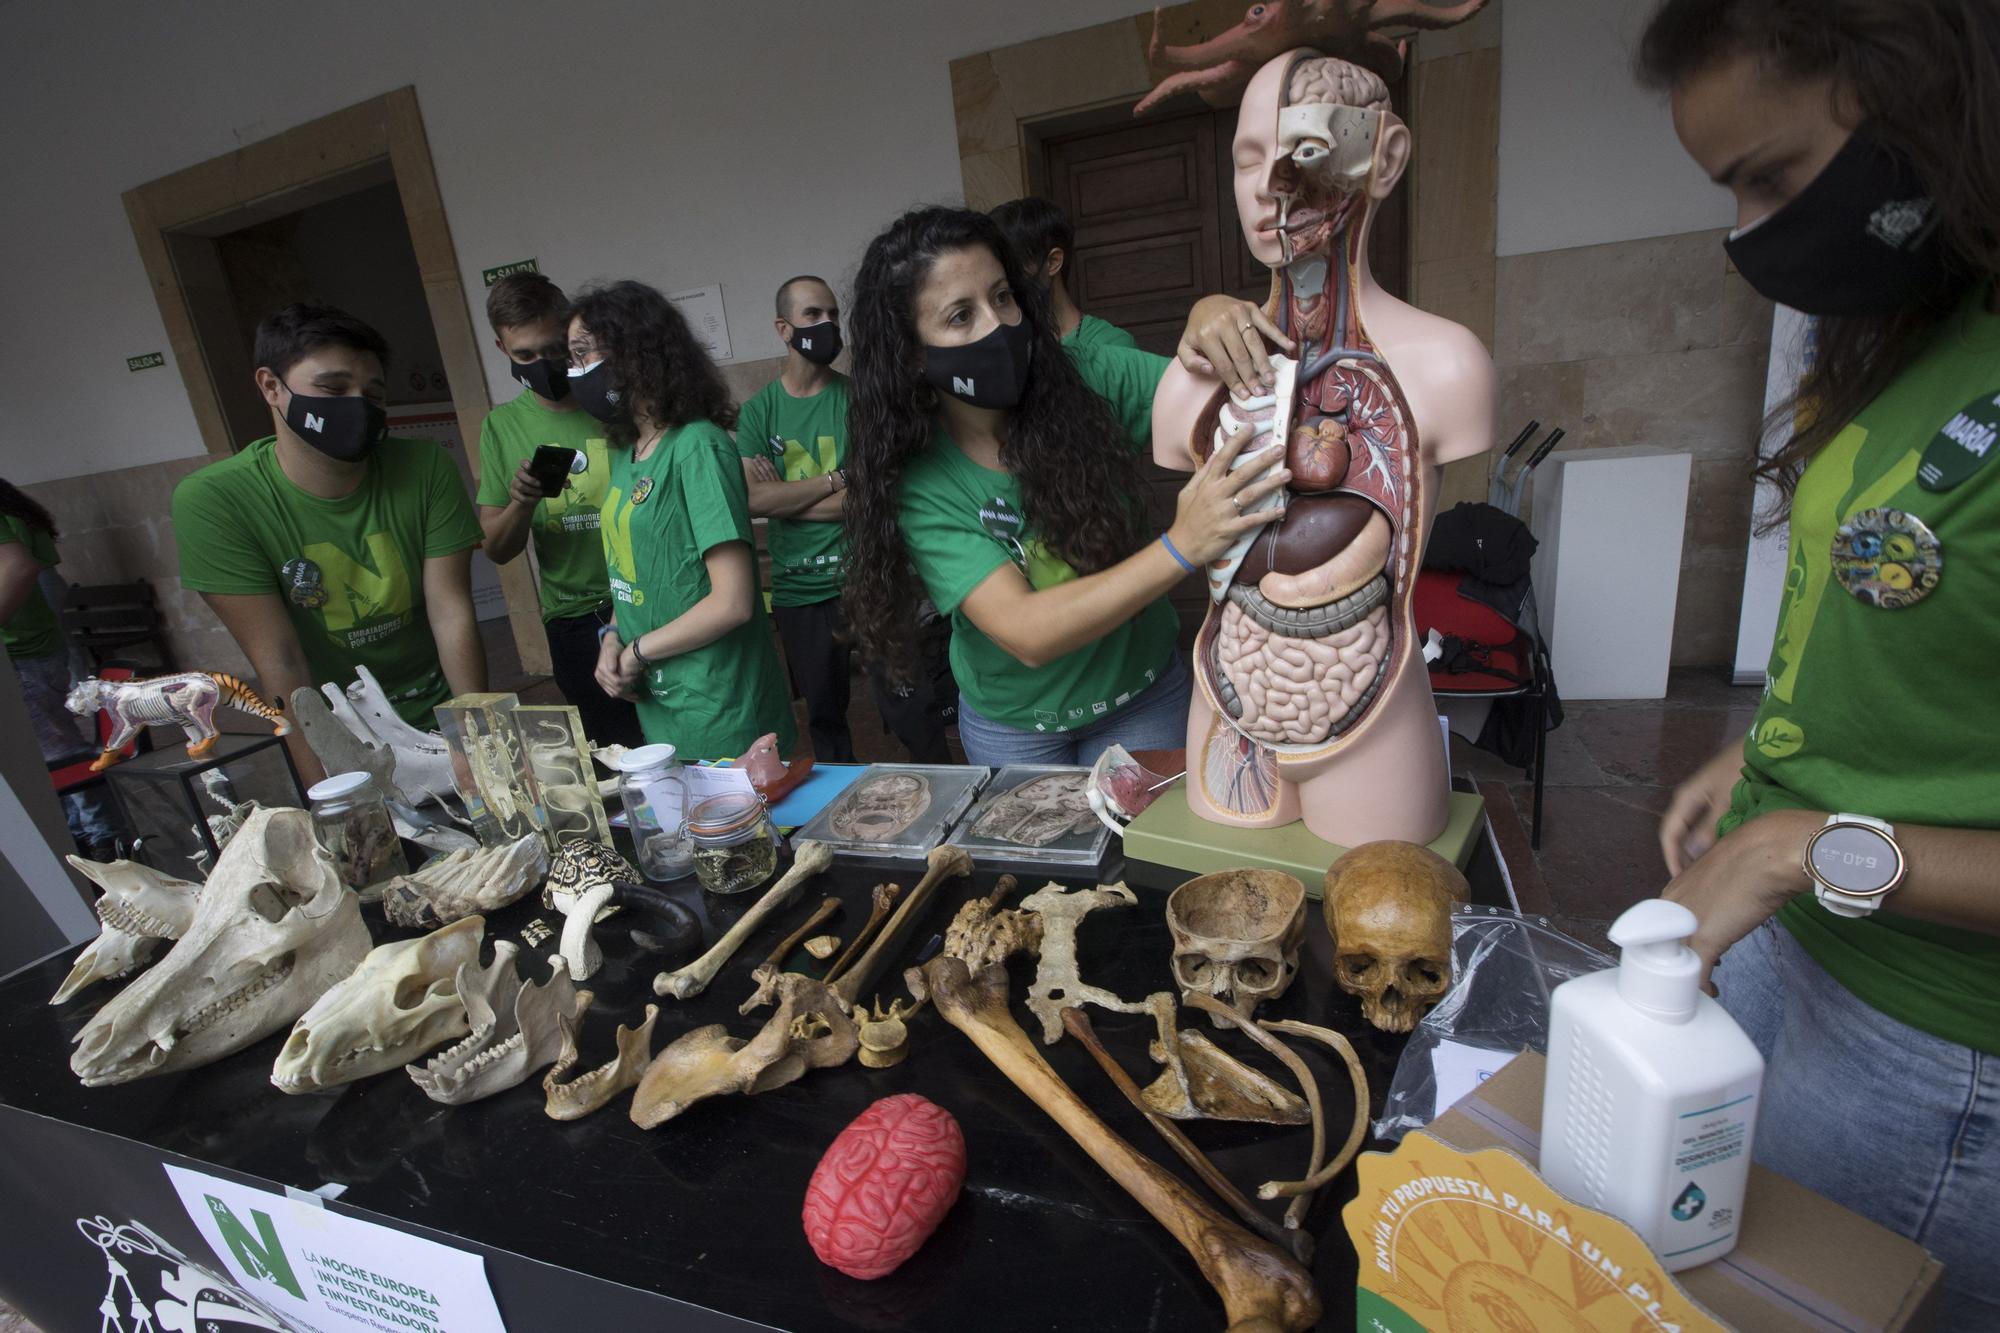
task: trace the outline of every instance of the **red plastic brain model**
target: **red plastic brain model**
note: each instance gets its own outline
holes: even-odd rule
[[[855,1279],[874,1279],[887,1275],[911,1257],[937,1227],[957,1197],[966,1172],[966,1150],[960,1127],[949,1112],[918,1094],[901,1094],[876,1101],[835,1138],[814,1172],[804,1199],[803,1222],[807,1238],[819,1260]]]

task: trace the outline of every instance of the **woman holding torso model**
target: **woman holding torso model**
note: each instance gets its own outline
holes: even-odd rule
[[[583,407],[608,425],[613,453],[602,527],[616,621],[602,632],[597,680],[607,693],[635,700],[648,741],[672,743],[687,760],[733,757],[766,732],[777,732],[780,751],[789,751],[796,738],[793,716],[762,605],[743,473],[727,429],[736,418],[726,385],[678,311],[660,292],[637,282],[625,281],[586,292],[574,302],[569,334],[571,390]]]
[[[1753,726],[1679,788],[1659,830],[1674,898],[1694,909],[1720,998],[1762,1048],[1768,1063],[1756,1156],[1770,1166],[1923,1244],[1945,1262],[1939,1328],[2000,1328],[2000,688],[2000,447],[2000,7],[1982,0],[1666,0],[1642,44],[1642,72],[1671,93],[1675,126],[1689,154],[1738,200],[1738,229],[1727,243],[1732,262],[1761,293],[1818,318],[1811,366],[1783,423],[1790,436],[1762,468],[1790,516],[1789,567],[1764,697]]]
[[[1234,536],[1275,516],[1241,512],[1287,479],[1276,458],[1229,472],[1248,431],[1204,465],[1181,492],[1174,524],[1158,537],[1143,533],[1136,446],[1148,437],[1151,394],[1167,362],[1129,349],[1096,348],[1065,354],[1037,286],[1026,279],[996,225],[980,213],[938,208],[907,213],[870,244],[857,277],[852,325],[854,381],[849,437],[856,454],[848,504],[848,618],[867,652],[894,672],[910,661],[917,574],[939,610],[953,617],[952,666],[961,694],[959,734],[973,764],[1088,763],[1113,742],[1131,749],[1179,748],[1184,742],[1189,684],[1166,594],[1184,576],[1224,551]]]

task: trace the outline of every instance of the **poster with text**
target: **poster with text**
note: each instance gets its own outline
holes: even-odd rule
[[[186,1210],[208,1244],[248,1293],[273,1308],[293,1325],[315,1333],[506,1333],[479,1256],[273,1193],[170,1164],[162,1164]]]

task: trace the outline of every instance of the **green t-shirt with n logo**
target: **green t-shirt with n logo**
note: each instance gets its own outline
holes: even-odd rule
[[[849,379],[837,374],[833,382],[809,398],[795,398],[775,379],[740,407],[735,439],[741,458],[766,458],[783,481],[799,481],[823,476],[842,467],[846,457],[846,427],[849,404]],[[766,539],[772,562],[772,605],[778,606],[808,605],[840,596],[844,573],[845,536],[842,522],[773,517],[767,520]]]
[[[1764,696],[1745,746],[1745,766],[1721,832],[1768,811],[1786,808],[1869,815],[1895,823],[2000,830],[2000,616],[2000,461],[1989,424],[2000,419],[2000,318],[1984,310],[1980,292],[1940,326],[1917,358],[1818,454],[1800,478],[1791,512],[1787,574]],[[1961,1044],[2000,1055],[2000,937],[1899,917],[1893,892],[1881,910],[1864,919],[1839,918],[1802,891],[1777,916],[1821,966],[1865,1002],[1904,1023]],[[1924,597],[1894,610],[1851,595],[1832,554],[1841,525],[1881,544],[1886,564],[1875,588],[1846,572],[1878,601],[1891,602],[1924,583],[1927,559],[1904,516],[1920,521],[1937,538],[1938,581]]]
[[[451,696],[427,619],[422,578],[424,561],[477,546],[483,538],[462,476],[443,448],[429,441],[388,438],[369,455],[365,481],[350,495],[332,501],[313,496],[290,482],[279,466],[270,436],[185,478],[173,492],[172,519],[183,586],[191,591],[233,595],[277,594],[296,632],[315,683],[351,683],[358,665],[370,667],[402,718],[426,730],[434,724],[433,709]]]
[[[525,388],[516,398],[489,411],[481,428],[480,475],[476,504],[499,508],[511,503],[510,485],[517,470],[542,445],[557,445],[577,451],[578,465],[573,465],[567,489],[536,504],[530,526],[540,578],[540,606],[544,620],[577,616],[605,605],[610,600],[600,530],[600,515],[609,483],[609,465],[604,427],[584,410],[552,411]]]

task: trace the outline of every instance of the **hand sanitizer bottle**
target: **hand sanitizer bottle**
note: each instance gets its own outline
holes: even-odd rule
[[[1701,959],[1685,942],[1697,929],[1694,913],[1677,903],[1651,898],[1622,913],[1608,934],[1621,951],[1620,966],[1568,981],[1553,991],[1540,1172],[1553,1187],[1577,1202],[1611,1213],[1632,1227],[1671,1272],[1720,1258],[1735,1246],[1739,1232],[1764,1066],[1759,1050],[1718,1003],[1700,992]]]

